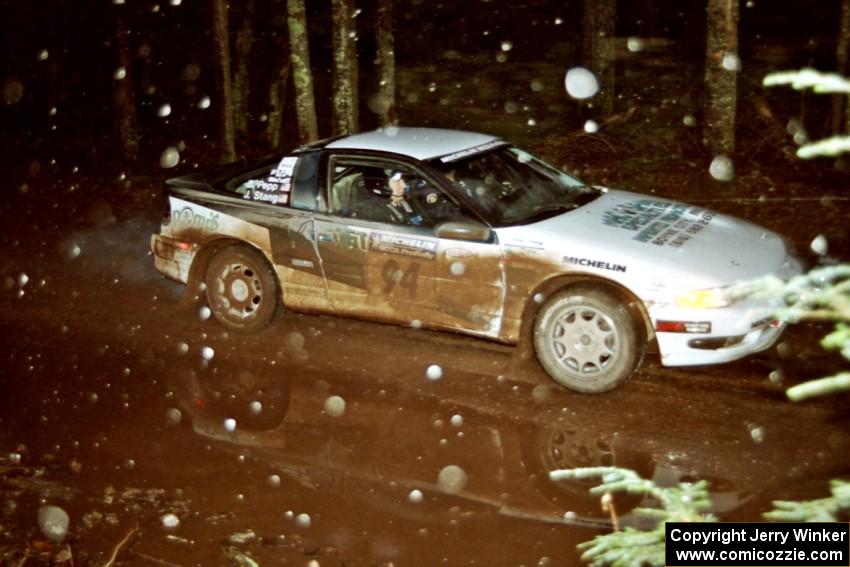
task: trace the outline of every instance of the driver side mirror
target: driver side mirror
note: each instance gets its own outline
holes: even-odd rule
[[[490,228],[482,223],[471,219],[464,219],[462,220],[442,222],[434,228],[434,235],[439,238],[455,240],[468,241],[487,242],[491,240],[492,232]]]

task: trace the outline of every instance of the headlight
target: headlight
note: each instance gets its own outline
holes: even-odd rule
[[[675,297],[675,302],[678,307],[684,309],[706,309],[726,307],[733,303],[733,299],[728,296],[725,288],[715,288],[711,289],[693,290]]]

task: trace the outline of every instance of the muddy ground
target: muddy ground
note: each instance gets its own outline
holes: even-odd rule
[[[577,563],[575,545],[608,528],[608,518],[583,484],[551,483],[544,473],[557,467],[627,465],[663,484],[705,477],[713,483],[716,512],[723,520],[757,520],[774,499],[824,497],[829,479],[850,473],[850,399],[844,396],[793,405],[784,398],[785,387],[839,368],[842,362],[816,346],[826,328],[804,325],[790,329],[779,349],[719,367],[666,369],[651,355],[629,384],[609,394],[588,397],[556,388],[526,353],[475,339],[340,318],[288,313],[255,337],[228,334],[176,285],[155,273],[148,243],[162,213],[161,175],[130,177],[74,171],[71,164],[46,164],[3,188],[0,221],[0,558],[6,565],[43,564],[105,565],[116,553],[115,565],[416,565],[564,565]],[[809,260],[808,244],[818,233],[827,235],[833,257],[850,259],[850,196],[843,188],[846,177],[755,163],[742,165],[732,185],[710,181],[700,160],[647,158],[635,167],[624,135],[605,141],[576,134],[551,139],[537,149],[557,163],[571,164],[588,178],[699,203],[758,222],[790,237]],[[46,503],[66,510],[71,524],[62,543],[51,542],[38,530],[37,509]],[[618,513],[628,523],[635,499],[617,498]],[[426,379],[426,369],[435,363],[443,369],[441,380]]]
[[[575,561],[575,545],[605,528],[605,517],[582,485],[553,485],[542,474],[555,467],[608,464],[628,466],[663,482],[708,477],[718,493],[717,508],[723,519],[756,520],[773,499],[824,495],[827,479],[847,473],[850,436],[846,397],[792,406],[783,396],[783,387],[830,370],[838,361],[821,354],[814,341],[823,328],[795,327],[781,349],[717,368],[665,369],[651,356],[628,386],[602,396],[582,396],[553,387],[539,368],[512,349],[462,337],[336,318],[288,314],[259,336],[231,336],[182,295],[182,288],[156,274],[146,248],[160,215],[158,191],[146,181],[106,183],[83,179],[59,188],[51,183],[12,188],[3,204],[0,310],[3,397],[0,418],[0,555],[7,564],[45,564],[71,555],[75,564],[105,564],[122,538],[131,535],[118,554],[120,564],[237,565],[248,556],[261,565],[500,564],[566,564]],[[801,185],[799,200],[725,200],[713,204],[789,234],[803,250],[814,231],[838,234],[832,245],[841,251],[848,207],[843,195],[816,200]],[[61,546],[48,542],[38,529],[35,512],[44,502],[62,507],[70,516],[70,531]],[[452,464],[466,472],[465,485],[439,483],[440,471]],[[444,378],[430,382],[424,374],[429,364],[441,365]],[[180,525],[169,530],[162,522],[166,514],[176,514]],[[784,374],[780,385],[767,378],[777,368]],[[213,359],[204,361],[202,348],[214,348]],[[621,501],[624,516],[636,502]]]

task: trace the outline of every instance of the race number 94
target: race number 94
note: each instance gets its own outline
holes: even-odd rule
[[[383,264],[381,273],[384,284],[383,290],[385,294],[391,294],[396,287],[407,290],[411,299],[415,296],[418,278],[419,268],[419,264],[415,263],[411,263],[405,271],[397,261],[392,259]]]

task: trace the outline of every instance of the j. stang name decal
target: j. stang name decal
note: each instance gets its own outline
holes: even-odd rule
[[[595,268],[624,273],[627,271],[627,267],[623,265],[610,263],[591,259],[565,256],[563,259],[566,263],[587,267]]]

